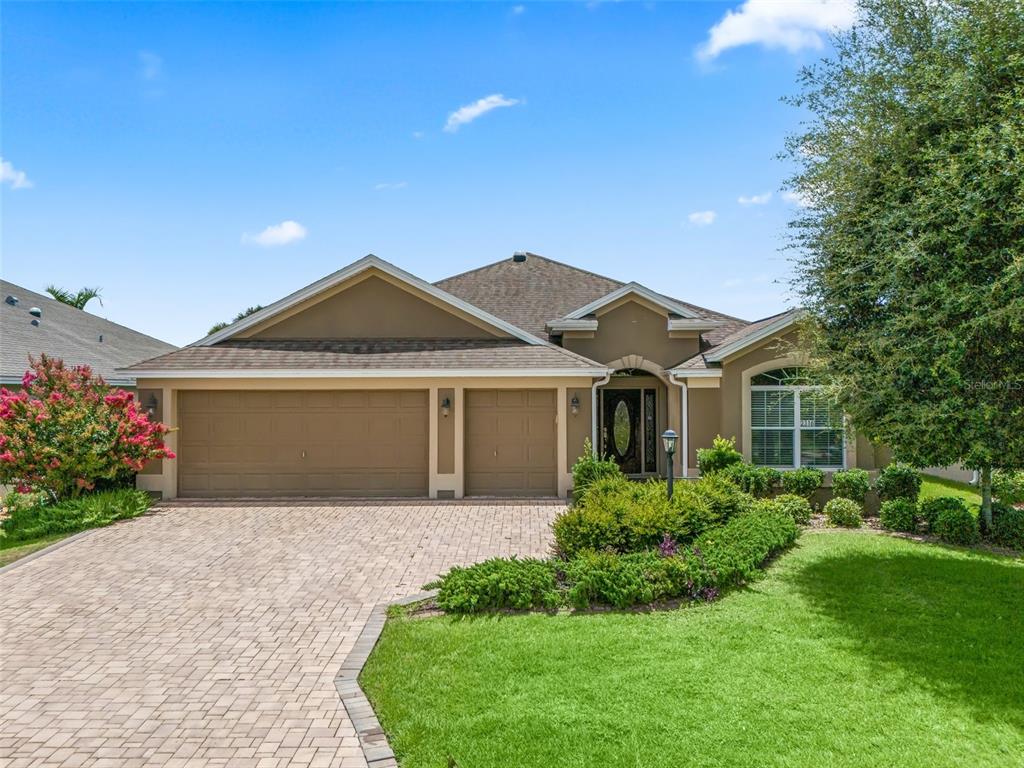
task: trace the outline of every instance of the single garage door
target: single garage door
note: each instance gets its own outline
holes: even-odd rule
[[[466,390],[465,491],[467,495],[512,496],[544,496],[557,494],[557,480],[556,395],[554,390]]]
[[[189,497],[256,496],[426,496],[428,491],[428,399],[426,391],[182,391],[179,395],[179,495]]]

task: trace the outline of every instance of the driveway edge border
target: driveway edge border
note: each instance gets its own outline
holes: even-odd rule
[[[0,567],[0,575],[5,573],[70,544],[93,533],[102,529],[102,527],[97,527],[84,530],[70,535],[53,543],[17,559],[6,565]]]
[[[335,686],[358,737],[361,750],[369,768],[398,768],[398,763],[372,707],[358,681],[358,677],[376,644],[387,620],[387,612],[390,607],[413,604],[436,596],[436,590],[419,593],[389,602],[379,603],[374,606],[352,649],[346,657],[335,680]]]

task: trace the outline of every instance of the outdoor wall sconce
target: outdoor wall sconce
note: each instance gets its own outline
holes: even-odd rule
[[[674,430],[668,429],[662,435],[663,444],[667,457],[667,495],[670,500],[673,495],[673,458],[676,448],[676,444],[678,437]]]
[[[446,397],[441,401],[441,412],[443,417],[446,418],[448,417],[450,412],[451,402],[450,398]]]
[[[149,417],[153,417],[155,413],[158,403],[157,399],[155,395],[151,393],[144,403],[144,407]]]
[[[572,415],[578,415],[580,407],[580,401],[578,396],[575,392],[570,402],[570,404]]]

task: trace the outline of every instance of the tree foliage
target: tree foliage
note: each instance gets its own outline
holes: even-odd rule
[[[97,287],[93,288],[85,287],[73,293],[71,291],[51,284],[45,288],[46,292],[57,301],[81,310],[94,298],[100,301],[102,306],[101,289]]]
[[[797,286],[812,318],[815,359],[828,371],[836,393],[856,428],[874,440],[890,445],[899,459],[917,466],[963,463],[974,468],[1024,466],[1024,86],[1024,3],[1020,0],[860,0],[858,25],[835,38],[835,56],[801,71],[801,93],[791,100],[811,117],[787,142],[787,153],[798,165],[789,187],[809,204],[793,223],[793,245],[799,250]]]
[[[0,388],[0,483],[15,486],[19,492],[45,491],[56,499],[72,497],[92,488],[101,480],[116,480],[141,470],[147,461],[155,459],[174,459],[174,454],[166,448],[163,439],[168,429],[163,423],[152,421],[130,392],[110,387],[86,366],[66,368],[62,361],[42,355],[25,375],[22,389],[15,392]]]
[[[209,336],[227,327],[231,324],[239,321],[263,309],[263,305],[257,305],[255,306],[251,306],[240,312],[235,316],[231,322],[218,322],[211,326],[208,332]]]

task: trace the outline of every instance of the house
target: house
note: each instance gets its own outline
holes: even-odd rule
[[[7,281],[0,281],[3,302],[0,306],[0,385],[8,387],[20,386],[31,356],[38,358],[41,353],[61,359],[68,365],[88,365],[111,385],[128,388],[135,387],[135,376],[120,373],[116,370],[140,360],[173,351],[175,346],[58,301],[47,295],[37,293]]]
[[[787,312],[752,323],[678,300],[635,283],[624,283],[530,253],[515,253],[511,258],[430,284],[372,254],[187,347],[129,366],[123,373],[137,378],[141,396],[157,399],[161,418],[179,430],[169,437],[178,459],[148,467],[139,485],[167,497],[350,496],[406,496],[440,498],[471,496],[563,496],[571,489],[571,467],[589,438],[634,477],[657,476],[668,470],[660,436],[669,427],[681,435],[673,469],[677,476],[694,476],[697,452],[718,434],[734,436],[747,459],[772,466],[873,467],[871,446],[844,433],[842,416],[802,375],[795,340],[799,312]]]

